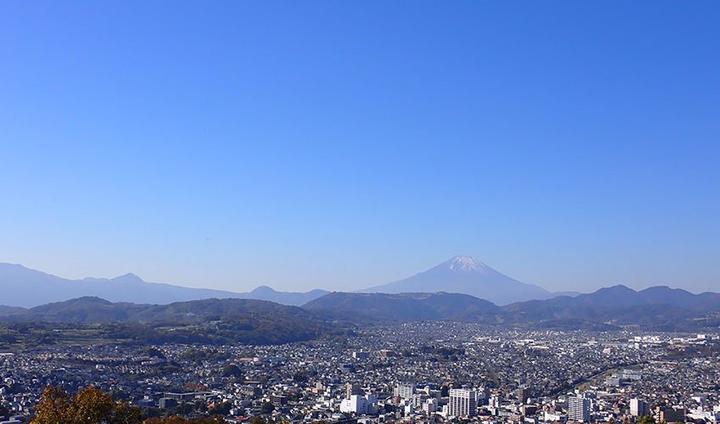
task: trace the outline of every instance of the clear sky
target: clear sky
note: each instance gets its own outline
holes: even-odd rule
[[[5,1],[0,5],[0,259],[68,277],[111,276],[133,271],[147,280],[244,291],[262,283],[281,289],[357,289],[405,277],[456,255],[471,255],[513,277],[554,290],[587,290],[620,282],[638,288],[661,283],[696,291],[720,289],[720,1],[283,1]]]

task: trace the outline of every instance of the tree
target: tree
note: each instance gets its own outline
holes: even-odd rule
[[[90,386],[78,392],[74,397],[70,398],[64,390],[52,386],[45,389],[38,405],[36,416],[30,423],[35,424],[142,424],[142,418],[139,408],[131,406],[125,402],[115,402],[110,395],[97,388]]]
[[[129,405],[127,402],[118,402],[115,407],[114,415],[110,423],[111,424],[134,424],[142,422],[142,414],[140,408]]]
[[[166,357],[163,353],[163,352],[156,348],[149,348],[146,352],[148,356],[161,359],[166,359]]]
[[[226,401],[214,405],[213,407],[209,409],[209,412],[214,415],[221,415],[225,416],[229,414],[231,409],[232,409],[232,403]]]
[[[304,383],[308,382],[310,377],[308,372],[306,371],[297,371],[293,376],[293,381],[299,383]]]
[[[273,404],[269,402],[263,402],[261,406],[261,410],[263,414],[269,414],[273,412],[275,408]]]
[[[637,422],[639,424],[656,424],[654,417],[650,416],[643,416],[639,418]]]
[[[114,402],[110,396],[99,389],[91,386],[78,392],[70,403],[67,416],[68,422],[75,424],[95,424],[109,422],[113,417]]]
[[[53,424],[66,422],[66,417],[70,402],[70,398],[64,390],[54,386],[48,386],[43,392],[36,409],[36,416],[31,423],[34,424]]]
[[[44,390],[36,409],[36,415],[30,424],[224,424],[224,418],[220,416],[192,419],[188,419],[176,416],[160,418],[150,418],[144,421],[140,409],[125,402],[114,401],[110,395],[97,388],[90,386],[79,391],[75,396],[71,397],[61,388],[50,386]],[[229,404],[220,404],[222,408],[229,407]]]
[[[223,376],[226,377],[231,377],[240,378],[244,375],[242,371],[238,366],[234,364],[230,364],[230,365],[225,366],[222,372]]]

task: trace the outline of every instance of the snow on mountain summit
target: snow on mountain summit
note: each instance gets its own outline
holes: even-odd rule
[[[446,264],[449,269],[453,271],[477,271],[488,268],[488,266],[482,262],[470,256],[455,256],[449,260]]]
[[[541,287],[521,282],[501,273],[480,261],[469,256],[456,256],[434,267],[404,279],[368,288],[363,292],[380,293],[432,293],[441,292],[466,294],[490,301],[498,305],[502,305],[521,301],[547,298],[552,294]]]

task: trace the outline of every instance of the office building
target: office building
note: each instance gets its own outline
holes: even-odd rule
[[[352,395],[347,399],[342,400],[340,406],[340,411],[344,413],[352,413],[358,415],[368,415],[375,414],[377,411],[376,405],[378,400],[372,395],[363,396],[357,395]]]
[[[572,397],[568,398],[568,420],[576,422],[590,422],[590,399],[579,397]]]
[[[630,413],[632,416],[639,417],[650,415],[647,403],[645,401],[635,398],[630,400]]]
[[[412,398],[412,397],[415,392],[415,383],[403,383],[397,385],[394,390],[394,395],[399,397],[402,399],[408,399]]]
[[[449,392],[448,416],[457,417],[464,417],[475,416],[477,412],[477,394],[474,390],[464,389],[451,389]]]
[[[351,396],[356,395],[360,395],[361,393],[361,389],[359,385],[355,383],[348,383],[346,386],[346,399],[351,399]]]

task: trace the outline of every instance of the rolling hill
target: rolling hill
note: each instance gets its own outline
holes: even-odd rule
[[[494,322],[501,313],[501,309],[492,303],[469,295],[448,293],[407,293],[395,294],[373,293],[354,293],[334,292],[309,302],[302,307],[308,310],[329,313],[348,320],[367,319],[379,321],[409,321],[432,320],[486,321]]]
[[[664,286],[656,286],[637,291],[622,285],[615,286],[600,289],[592,293],[579,295],[574,297],[562,296],[546,300],[521,302],[505,306],[503,310],[513,315],[514,322],[527,322],[580,320],[606,323],[616,325],[638,325],[648,328],[663,328],[668,329],[686,327],[693,321],[698,325],[703,322],[697,322],[712,314],[720,313],[720,293],[708,293],[694,294],[681,289],[675,289]]]
[[[680,289],[658,286],[638,291],[620,285],[577,296],[562,296],[550,299],[519,302],[499,307],[490,302],[467,295],[444,293],[415,293],[395,294],[373,293],[331,293],[302,306],[309,310],[331,314],[350,320],[373,318],[377,321],[403,321],[436,320],[470,321],[491,324],[530,326],[541,328],[574,329],[610,329],[625,326],[638,326],[649,329],[686,330],[720,327],[720,293],[694,294]]]
[[[83,297],[61,302],[56,302],[27,309],[15,308],[12,314],[0,317],[6,325],[21,324],[37,324],[61,327],[69,325],[86,326],[104,325],[108,329],[105,337],[112,338],[132,339],[141,342],[162,343],[166,342],[181,343],[245,343],[270,344],[309,340],[339,330],[322,316],[298,307],[251,299],[209,299],[158,305],[115,303],[96,297]]]

